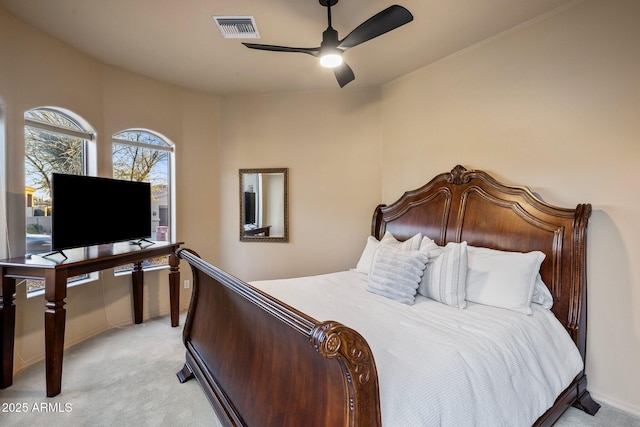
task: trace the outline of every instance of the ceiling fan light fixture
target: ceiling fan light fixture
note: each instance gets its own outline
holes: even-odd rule
[[[327,50],[321,53],[320,59],[320,63],[323,67],[328,68],[335,68],[339,66],[343,63],[342,52],[338,49],[330,49],[332,50]]]

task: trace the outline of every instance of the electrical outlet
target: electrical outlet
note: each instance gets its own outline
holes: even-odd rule
[[[187,289],[190,287],[190,281],[188,280],[184,280],[184,288]]]

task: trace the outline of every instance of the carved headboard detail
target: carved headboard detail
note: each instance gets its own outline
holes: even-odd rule
[[[561,208],[547,204],[525,187],[501,184],[485,172],[468,170],[458,164],[451,172],[441,174],[417,190],[405,192],[399,200],[390,205],[381,205],[376,208],[372,223],[372,235],[379,239],[389,230],[399,240],[405,240],[419,232],[431,238],[441,245],[451,242],[467,241],[469,245],[487,247],[506,251],[529,252],[535,250],[541,251],[547,255],[541,267],[541,276],[551,291],[554,298],[553,312],[565,327],[576,343],[584,359],[586,342],[586,320],[586,270],[586,231],[591,209],[590,204],[580,204],[574,209]]]

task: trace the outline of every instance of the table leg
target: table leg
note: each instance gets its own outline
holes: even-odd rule
[[[49,270],[45,274],[45,298],[47,301],[45,315],[45,357],[47,397],[52,397],[58,395],[61,391],[65,327],[66,321],[66,311],[64,307],[66,295],[67,276],[66,271]]]
[[[138,262],[133,264],[132,277],[132,291],[133,295],[134,317],[134,323],[138,324],[142,323],[143,319],[143,293],[144,275],[142,266],[142,262]]]
[[[2,369],[0,373],[0,390],[12,385],[14,347],[15,331],[15,305],[13,304],[16,286],[15,279],[5,277],[3,273],[3,280],[0,289],[0,353],[2,357]]]
[[[173,251],[169,256],[169,261],[170,267],[169,274],[170,308],[171,322],[171,326],[175,327],[179,326],[179,313],[180,283],[179,260],[176,254]]]

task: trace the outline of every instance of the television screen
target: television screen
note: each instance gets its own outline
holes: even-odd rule
[[[244,215],[244,224],[256,224],[256,194],[253,192],[244,192],[244,206],[245,210]]]
[[[146,238],[151,237],[151,188],[149,183],[76,175],[53,173],[52,178],[52,250],[57,251],[64,249]]]

